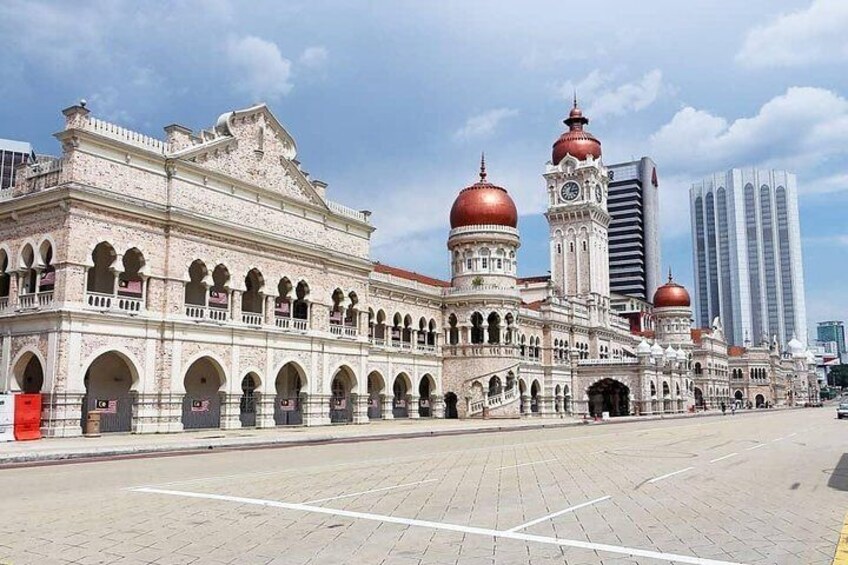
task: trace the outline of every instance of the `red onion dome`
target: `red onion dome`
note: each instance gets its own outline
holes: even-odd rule
[[[557,166],[567,154],[581,161],[592,155],[594,159],[599,159],[601,155],[601,142],[584,128],[589,122],[578,106],[575,98],[574,105],[568,117],[564,122],[569,128],[553,145],[552,152],[552,163]]]
[[[518,216],[517,209],[512,199],[504,188],[492,184],[486,180],[485,161],[481,159],[480,181],[462,190],[454,201],[450,214],[451,229],[473,225],[496,225],[512,227],[517,227]]]
[[[656,291],[653,298],[653,304],[655,308],[674,307],[690,307],[691,303],[689,294],[683,286],[673,281],[671,270],[669,274],[668,282],[664,285],[659,287]]]

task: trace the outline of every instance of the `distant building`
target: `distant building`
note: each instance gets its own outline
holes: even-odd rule
[[[27,161],[31,153],[32,149],[30,143],[10,140],[0,139],[0,190],[7,189],[14,185],[14,180],[15,168],[19,165]]]
[[[706,325],[717,316],[721,317],[729,342],[739,345],[746,343],[770,343],[775,336],[784,348],[794,334],[801,340],[807,340],[805,299],[795,175],[784,171],[747,169],[734,169],[713,175],[693,185],[690,190],[690,201],[695,281],[696,316],[698,325]]]
[[[837,350],[837,355],[841,357],[846,352],[845,329],[842,321],[825,321],[817,323],[817,340],[821,342],[835,342]]]
[[[609,230],[609,264],[611,292],[648,300],[661,284],[661,273],[658,183],[656,165],[648,156],[639,160],[611,165],[609,169],[609,197],[607,206],[611,219]]]

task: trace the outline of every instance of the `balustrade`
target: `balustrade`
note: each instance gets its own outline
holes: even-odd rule
[[[262,326],[262,313],[242,312],[242,323],[253,326]]]

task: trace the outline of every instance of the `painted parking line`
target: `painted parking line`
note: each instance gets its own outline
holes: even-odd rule
[[[766,447],[767,444],[766,443],[763,443],[759,444],[746,448],[746,452],[747,451],[755,450],[761,448]]]
[[[727,455],[710,460],[710,463],[714,463],[734,457],[738,455],[738,454],[739,453],[735,452]]]
[[[693,467],[688,467],[683,469],[679,470],[657,477],[651,479],[646,482],[650,483],[655,483],[673,476],[687,472],[695,468]]]
[[[523,463],[514,465],[503,466],[498,469],[499,470],[522,467],[551,462],[558,461],[558,459],[547,459],[549,460],[544,460],[532,462]]]
[[[832,565],[848,565],[848,514],[846,514],[833,560]]]
[[[370,490],[345,494],[337,496],[307,501],[301,504],[313,504],[346,498],[354,497],[373,493],[382,492],[390,490],[404,488],[417,485],[439,481],[436,479],[429,479],[426,480],[410,483],[384,487]]]
[[[342,510],[310,505],[224,495],[141,487],[130,490],[134,492],[166,495],[199,499],[215,500],[329,515],[403,525],[470,534],[494,538],[502,538],[595,551],[694,565],[741,565],[737,563],[621,546],[533,535],[517,532],[503,531],[445,523]]]
[[[588,501],[542,517],[509,529],[507,532],[515,532],[543,522],[573,511],[610,499],[612,497],[608,495],[607,496],[601,497],[594,500]]]

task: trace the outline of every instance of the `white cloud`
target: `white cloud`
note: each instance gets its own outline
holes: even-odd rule
[[[327,62],[329,54],[328,50],[322,46],[313,46],[305,49],[301,54],[298,60],[299,64],[305,68],[316,69],[323,67]]]
[[[786,92],[766,102],[753,117],[738,119],[732,122],[703,110],[687,107],[679,110],[671,120],[650,137],[652,153],[665,167],[691,174],[700,174],[737,166],[761,165],[796,169],[802,166],[810,166],[834,154],[844,153],[848,138],[848,101],[832,91],[810,87],[791,87]]]
[[[498,108],[468,118],[464,126],[454,133],[454,139],[459,140],[482,139],[492,135],[503,120],[518,115],[518,110],[507,108]]]
[[[586,111],[587,115],[596,119],[608,116],[614,116],[642,110],[655,102],[663,90],[662,73],[658,68],[647,72],[639,79],[635,81],[614,85],[615,73],[604,73],[596,69],[577,83],[570,81],[561,84],[558,88],[560,95],[564,98],[570,100],[575,91],[579,99],[589,102]]]
[[[842,61],[848,59],[848,34],[844,33],[848,25],[848,3],[844,0],[815,0],[807,9],[779,16],[767,24],[753,28],[746,36],[743,46],[736,56],[737,61],[749,67],[765,67],[796,66],[829,61]]]
[[[253,36],[245,36],[237,39],[232,37],[228,42],[226,49],[227,57],[232,67],[236,70],[234,80],[236,88],[251,95],[258,101],[264,99],[275,100],[289,93],[292,89],[291,78],[291,61],[283,57],[278,47],[275,43]]]

